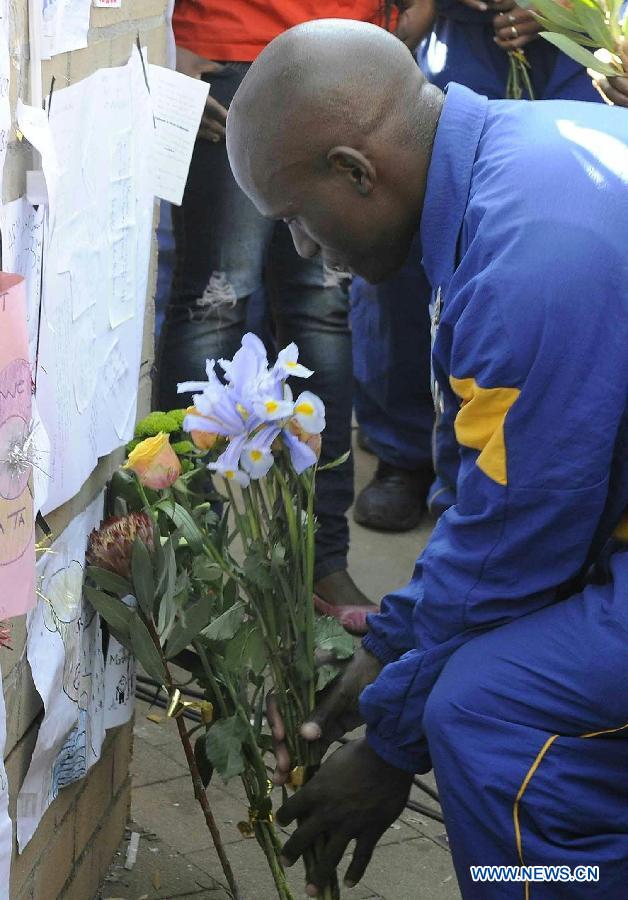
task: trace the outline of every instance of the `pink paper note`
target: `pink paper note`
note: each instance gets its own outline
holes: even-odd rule
[[[0,273],[0,620],[25,613],[35,605],[35,568],[33,478],[29,452],[31,428],[31,373],[29,361],[24,279],[17,275]]]

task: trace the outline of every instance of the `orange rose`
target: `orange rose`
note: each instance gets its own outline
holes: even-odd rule
[[[317,460],[320,459],[322,444],[322,434],[312,434],[304,430],[300,425],[297,420],[293,418],[288,424],[288,428],[292,434],[296,436],[299,441],[307,445],[314,453]]]
[[[212,450],[219,436],[218,434],[201,430],[191,430],[190,435],[191,439],[197,449],[204,451]],[[194,406],[186,408],[186,413],[204,418]]]
[[[142,440],[130,453],[124,468],[134,471],[143,486],[156,490],[164,489],[171,486],[177,479],[181,473],[181,465],[178,457],[170,444],[168,435],[160,431],[159,435]]]

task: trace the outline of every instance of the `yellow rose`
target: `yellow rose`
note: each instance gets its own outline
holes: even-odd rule
[[[169,487],[175,482],[181,473],[181,465],[179,459],[170,444],[168,435],[162,432],[155,436],[147,438],[139,443],[131,452],[124,467],[135,472],[141,484],[146,487],[157,490]]]
[[[204,430],[192,430],[190,434],[191,439],[197,449],[205,451],[211,450],[214,446],[219,437],[216,433],[203,431]],[[197,416],[202,417],[198,410],[193,406],[186,408],[186,413]]]

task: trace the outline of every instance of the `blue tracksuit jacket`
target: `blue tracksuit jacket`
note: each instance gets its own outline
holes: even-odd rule
[[[628,112],[602,105],[564,101],[525,103],[487,100],[454,83],[448,89],[430,165],[421,229],[425,269],[435,293],[433,366],[440,391],[458,410],[454,427],[460,448],[456,503],[440,519],[407,587],[385,597],[380,614],[371,617],[364,645],[388,665],[360,698],[371,746],[398,768],[422,772],[431,767],[423,720],[426,701],[442,669],[458,648],[487,630],[535,613],[569,595],[569,585],[599,551],[628,501]],[[628,584],[628,553],[616,552],[611,562],[624,573],[624,590]],[[541,628],[525,640],[553,641]]]

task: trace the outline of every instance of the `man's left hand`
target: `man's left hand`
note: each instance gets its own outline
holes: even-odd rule
[[[521,8],[514,3],[508,8],[508,2],[499,2],[500,12],[494,17],[493,22],[495,33],[495,41],[499,47],[507,51],[520,49],[538,37],[539,32],[543,30],[543,26],[536,19],[529,10]]]
[[[313,779],[295,793],[277,812],[277,820],[282,827],[298,819],[300,825],[282,849],[282,857],[287,865],[291,865],[322,835],[326,835],[326,846],[314,869],[310,872],[306,893],[314,898],[330,880],[349,843],[356,840],[353,856],[345,877],[345,885],[350,888],[360,881],[368,865],[378,840],[402,812],[410,791],[413,775],[407,772],[396,769],[377,755],[364,738],[344,745],[327,760]]]

